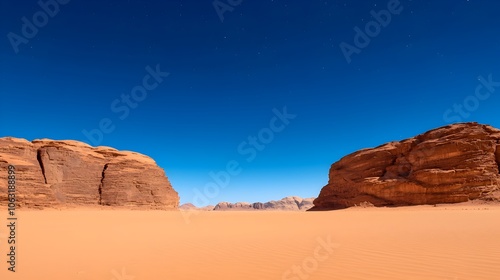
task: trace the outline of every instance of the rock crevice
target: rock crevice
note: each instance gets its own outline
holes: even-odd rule
[[[98,204],[101,205],[102,205],[102,197],[103,181],[104,183],[106,169],[108,168],[108,164],[106,163],[103,168],[101,175],[101,181],[99,185],[98,191],[99,197]]]
[[[43,178],[44,178],[44,183],[47,184],[47,178],[46,178],[44,165],[41,157],[41,153],[44,152],[40,149],[38,149],[37,152],[37,160],[41,170]]]

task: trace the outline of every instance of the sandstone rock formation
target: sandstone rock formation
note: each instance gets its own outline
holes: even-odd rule
[[[6,205],[7,197],[7,168],[10,163],[16,167],[17,183],[17,202],[20,207],[48,207],[88,205],[121,206],[151,209],[174,209],[178,207],[179,198],[177,193],[172,187],[164,172],[151,158],[137,153],[121,151],[107,147],[99,147],[95,148],[83,143],[75,141],[55,141],[46,139],[30,142],[24,139],[8,138],[0,138],[0,201],[2,205]]]
[[[217,204],[214,208],[215,211],[241,210],[269,210],[292,211],[304,211],[308,210],[313,206],[313,202],[314,198],[309,198],[303,199],[299,197],[293,196],[284,198],[278,201],[270,201],[265,203],[257,202],[252,204],[245,202],[239,202],[235,203],[223,202]]]
[[[329,210],[346,208],[366,201],[376,206],[396,206],[463,202],[476,199],[491,200],[500,200],[500,177],[499,173],[500,159],[500,131],[490,126],[473,123],[461,123],[438,128],[412,138],[397,142],[393,142],[374,148],[361,150],[346,156],[331,166],[329,174],[329,183],[322,189],[311,210]]]

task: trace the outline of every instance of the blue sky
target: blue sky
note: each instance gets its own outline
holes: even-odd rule
[[[48,8],[50,15],[35,1],[2,0],[1,5],[1,70],[0,135],[27,138],[75,139],[94,145],[102,145],[144,153],[154,158],[167,174],[183,203],[214,204],[220,201],[265,201],[291,195],[314,197],[326,183],[330,165],[348,153],[394,140],[400,140],[452,122],[475,121],[500,127],[498,115],[500,70],[499,2],[491,0],[402,1],[240,1],[217,1],[218,13],[212,1],[60,1]],[[209,172],[226,171],[229,162],[238,164],[239,174],[230,176],[229,185],[202,199],[196,197],[196,190],[203,193],[207,185],[214,182]],[[270,130],[270,123],[284,107],[294,117],[279,131]],[[268,142],[263,147],[251,146],[248,137],[256,136],[260,142],[259,133]],[[343,43],[358,49],[347,59],[339,45]],[[255,149],[255,157],[248,162],[249,155],[237,150],[241,144],[246,151]],[[88,137],[81,131],[94,132],[98,128],[103,137]],[[23,17],[38,30],[23,30]],[[372,11],[382,17],[382,24],[375,23]],[[359,36],[356,27],[364,33]]]

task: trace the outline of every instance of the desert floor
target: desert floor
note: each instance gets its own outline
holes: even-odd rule
[[[112,210],[18,210],[17,233],[17,273],[7,271],[6,210],[0,208],[0,254],[0,279],[104,280],[181,279],[292,279],[297,280],[312,279],[500,279],[500,207],[488,205],[442,205],[395,208],[354,208],[340,211],[324,212],[179,212]]]

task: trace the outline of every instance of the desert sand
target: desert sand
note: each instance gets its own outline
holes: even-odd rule
[[[0,279],[104,280],[181,279],[359,279],[499,279],[500,271],[500,206],[456,204],[458,205],[421,206],[394,208],[355,208],[326,212],[215,212],[186,212],[78,209],[54,210],[18,210],[18,226],[17,230],[18,248],[16,273],[9,272],[5,260],[7,247],[5,225],[0,230],[0,251],[2,256]],[[1,224],[6,223],[6,210],[0,209]]]

